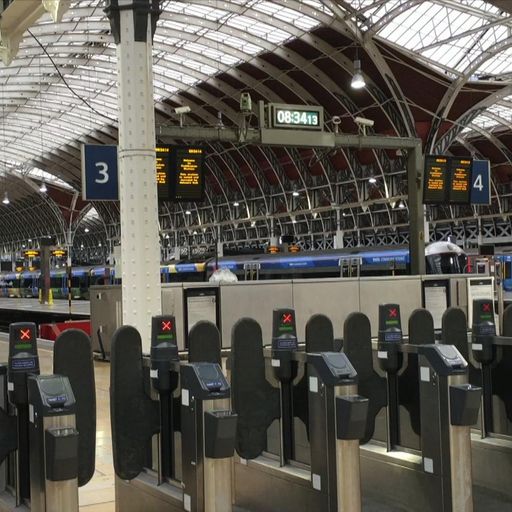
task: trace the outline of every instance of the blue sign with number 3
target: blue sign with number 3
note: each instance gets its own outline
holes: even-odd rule
[[[491,202],[490,164],[488,160],[473,160],[472,167],[471,203],[472,204],[490,204]]]
[[[117,145],[96,145],[84,144],[82,147],[82,198],[85,200],[118,200],[118,170],[117,149]]]

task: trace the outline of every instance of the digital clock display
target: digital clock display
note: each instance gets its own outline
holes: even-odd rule
[[[323,130],[323,108],[319,106],[281,105],[271,104],[272,112],[272,126],[275,128],[294,128],[320,130]]]

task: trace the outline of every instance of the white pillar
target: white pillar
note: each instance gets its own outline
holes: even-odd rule
[[[151,316],[161,314],[160,263],[160,251],[158,227],[158,211],[155,158],[155,124],[153,94],[152,48],[152,28],[158,16],[158,0],[148,0],[136,3],[131,0],[110,0],[110,4],[106,11],[109,17],[117,48],[119,139],[118,161],[119,175],[119,192],[121,215],[122,306],[123,312],[123,323],[136,327],[142,335],[143,352],[149,352]]]

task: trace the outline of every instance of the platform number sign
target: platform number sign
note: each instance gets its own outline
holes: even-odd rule
[[[97,201],[106,200],[118,200],[118,176],[117,153],[117,146],[113,145],[96,145],[84,144],[82,147],[82,196],[84,200],[93,200]]]
[[[490,204],[491,202],[490,164],[488,160],[473,160],[472,171],[471,204]]]

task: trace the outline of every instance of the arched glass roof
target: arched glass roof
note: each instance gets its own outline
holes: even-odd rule
[[[330,116],[340,114],[343,123],[360,114],[384,118],[385,133],[419,136],[434,149],[444,151],[455,142],[476,153],[475,137],[482,137],[494,144],[512,169],[512,154],[497,137],[512,127],[512,13],[502,9],[507,2],[472,0],[194,0],[187,1],[163,0],[153,47],[154,93],[157,123],[177,121],[173,107],[191,102],[196,106],[186,123],[216,124],[218,110],[229,123],[237,118],[236,102],[244,85],[267,101],[278,101],[284,97],[324,105]],[[74,0],[60,22],[53,22],[49,15],[43,16],[24,36],[17,56],[9,66],[0,66],[0,173],[30,175],[35,182],[52,175],[78,190],[80,142],[116,143],[117,103],[116,50],[101,0]],[[261,218],[268,216],[272,188],[278,189],[276,203],[283,203],[281,214],[290,213],[293,203],[288,197],[291,186],[299,185],[306,193],[306,214],[319,195],[317,203],[330,212],[336,184],[345,189],[341,198],[350,198],[354,227],[358,216],[377,228],[379,216],[395,228],[397,224],[378,187],[367,191],[362,184],[370,171],[368,155],[343,152],[328,157],[291,148],[271,149],[224,148],[211,146],[213,157],[209,162],[212,189],[230,205],[230,190],[242,195],[249,180],[262,198]],[[427,106],[414,96],[415,83],[409,86],[399,70],[408,68],[432,81],[439,96]],[[358,51],[369,86],[357,97],[348,85]],[[373,151],[386,199],[391,182],[389,162]],[[293,226],[321,224],[321,231],[327,231],[329,224],[317,210],[312,220],[304,214],[291,216]],[[372,210],[355,210],[365,195],[380,206]],[[97,209],[101,218],[111,215],[114,223],[117,212],[103,205]],[[399,198],[404,192],[397,178],[394,193]],[[448,130],[447,145],[435,146]],[[324,190],[313,190],[322,177]],[[461,96],[478,100],[456,103]],[[335,175],[343,166],[346,176]],[[237,214],[228,207],[228,216]]]

